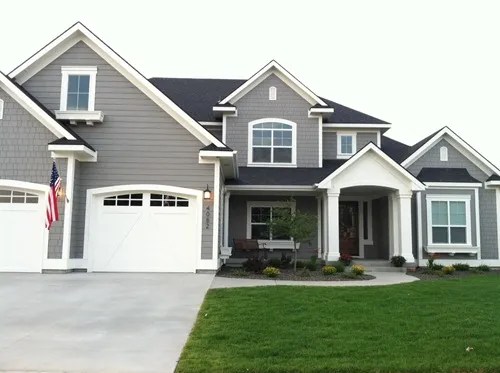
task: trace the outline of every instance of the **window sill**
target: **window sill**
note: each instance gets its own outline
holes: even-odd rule
[[[271,251],[276,250],[292,250],[293,248],[293,241],[287,240],[258,240],[259,245],[262,249]],[[300,243],[297,243],[297,249],[301,248],[300,247]]]
[[[76,124],[79,122],[86,122],[87,125],[92,125],[95,123],[102,123],[103,119],[104,119],[104,115],[102,111],[91,111],[69,110],[59,110],[55,112],[56,119],[68,121],[72,124]]]
[[[354,155],[354,153],[352,154],[337,154],[337,159],[348,159]]]
[[[284,163],[248,163],[247,166],[250,167],[263,167],[282,168],[296,168],[297,166],[296,164]]]
[[[456,254],[468,254],[472,255],[478,253],[480,248],[469,245],[459,245],[453,244],[455,245],[429,245],[424,249],[430,254],[438,254],[440,253],[453,255]]]

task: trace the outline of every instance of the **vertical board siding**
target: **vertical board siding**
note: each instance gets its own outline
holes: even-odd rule
[[[248,122],[264,118],[277,118],[289,120],[297,124],[297,167],[319,167],[319,120],[315,118],[308,118],[308,111],[311,105],[273,73],[235,103],[238,111],[238,117],[227,117],[226,126],[226,144],[232,148],[238,150],[238,160],[239,166],[246,166],[248,157]],[[272,85],[277,88],[277,100],[269,101],[269,89]]]
[[[0,88],[0,97],[4,102],[4,115],[0,122],[0,179],[7,179],[49,185],[52,163],[51,155],[48,149],[48,144],[58,138],[54,135],[17,102]],[[64,201],[60,200],[58,205],[60,213],[60,221],[54,223],[49,233],[48,258],[60,258],[62,253],[62,238],[64,214]],[[56,162],[64,185],[65,181],[67,163],[67,159],[60,159]]]
[[[152,184],[169,185],[204,190],[207,184],[213,191],[214,175],[214,164],[198,164],[198,153],[203,144],[153,102],[84,43],[80,42],[64,53],[25,83],[24,87],[41,102],[51,110],[59,110],[61,82],[61,66],[97,66],[95,110],[102,110],[105,116],[103,123],[92,126],[81,124],[72,128],[98,151],[98,159],[97,163],[85,162],[80,163],[78,169],[78,183],[75,189],[71,255],[76,258],[82,258],[85,220],[86,194],[88,189],[127,184]],[[209,229],[203,227],[201,259],[212,259],[212,221]]]

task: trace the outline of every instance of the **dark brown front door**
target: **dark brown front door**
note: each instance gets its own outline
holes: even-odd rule
[[[342,201],[339,204],[339,213],[340,253],[348,253],[354,256],[359,256],[359,234],[358,230],[359,214],[358,202]]]

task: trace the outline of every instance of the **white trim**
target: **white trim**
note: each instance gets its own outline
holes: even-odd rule
[[[277,99],[277,88],[275,86],[271,86],[270,88],[269,86],[269,100],[272,101],[276,101]]]
[[[497,225],[497,229],[498,255],[499,261],[500,259],[500,188],[497,188],[496,191],[496,211]]]
[[[216,159],[214,163],[214,179],[213,202],[213,211],[212,215],[213,223],[213,235],[212,260],[216,267],[211,269],[217,269],[219,266],[219,246],[223,246],[219,242],[220,234],[219,236],[219,232],[220,198],[221,191],[220,178],[221,174],[220,165],[220,160]]]
[[[357,152],[357,137],[356,132],[337,131],[337,158],[340,159],[345,159],[349,158]],[[351,137],[352,141],[352,149],[351,153],[343,153],[341,147],[341,138],[343,137]]]
[[[0,179],[0,187],[7,187],[16,189],[39,191],[39,192],[48,193],[50,189],[51,188],[47,185],[40,184],[16,180],[6,179]]]
[[[94,111],[72,110],[56,110],[55,113],[56,119],[61,120],[66,120],[70,121],[70,124],[75,124],[78,122],[86,122],[87,125],[93,125],[93,123],[102,123],[104,119],[104,113],[101,111]]]
[[[471,202],[471,195],[435,195],[430,194],[426,195],[427,215],[427,235],[426,252],[443,252],[447,248],[458,253],[461,248],[465,250],[473,247],[472,245],[472,241]],[[446,202],[449,210],[449,202],[465,202],[466,220],[466,243],[462,244],[458,243],[433,243],[432,220],[432,202],[436,201]],[[451,226],[448,222],[447,228]],[[451,219],[449,215],[447,219]],[[478,233],[476,232],[476,237]],[[449,237],[450,241],[451,237]]]
[[[450,182],[424,182],[427,187],[430,187],[438,189],[475,189],[482,187],[482,183],[470,183]]]
[[[308,117],[311,118],[318,116],[322,117],[323,115],[320,114],[332,114],[334,113],[334,109],[329,107],[324,107],[326,108],[310,108],[308,111]]]
[[[321,258],[322,246],[322,197],[320,196],[316,196],[317,202],[317,240],[318,258]]]
[[[200,121],[199,123],[203,126],[222,126],[222,122],[212,121]]]
[[[297,124],[289,120],[278,118],[263,118],[256,120],[250,121],[248,124],[248,141],[247,143],[248,147],[247,166],[260,167],[296,167],[297,149]],[[258,124],[267,123],[280,123],[292,126],[291,130],[292,134],[291,159],[291,163],[259,162],[252,162],[253,156],[253,126]],[[272,144],[270,145],[271,151],[271,158],[273,157],[273,153],[274,145]],[[272,128],[268,130],[274,131]]]
[[[407,168],[422,156],[440,140],[446,135],[448,136],[447,141],[451,143],[451,145],[461,147],[463,151],[461,152],[484,172],[487,174],[495,173],[500,175],[500,170],[475,150],[448,127],[445,127],[437,133],[416,151],[400,164],[404,167]],[[463,153],[466,152],[470,154],[472,158]]]
[[[420,191],[416,193],[417,213],[417,246],[417,257],[418,261],[422,260],[423,256],[423,240],[422,219],[422,191],[421,193]]]
[[[323,119],[320,115],[318,118],[318,139],[319,146],[318,159],[319,167],[322,168],[323,166]]]
[[[0,73],[0,88],[6,91],[6,93],[16,101],[52,133],[59,138],[65,137],[70,140],[75,140],[76,138],[48,114],[37,105],[23,92],[6,77]]]
[[[231,191],[279,191],[310,192],[315,191],[315,188],[312,186],[290,185],[226,185],[226,190]]]
[[[428,246],[424,249],[428,253],[441,253],[453,255],[458,254],[477,254],[479,257],[480,249],[478,246],[464,246],[462,247],[454,245],[434,245]]]
[[[339,222],[339,193],[329,188],[327,191],[328,220],[328,253],[326,259],[328,261],[337,261],[340,256],[340,250],[339,243],[340,245]]]
[[[72,231],[73,211],[74,184],[75,170],[75,160],[74,156],[69,156],[67,159],[66,182],[65,193],[64,220],[63,228],[62,247],[62,251],[61,258],[62,262],[68,265],[68,261],[70,258],[71,236]]]
[[[4,100],[0,99],[0,120],[4,119],[3,118],[4,112]]]
[[[237,108],[232,106],[213,106],[212,110],[215,112],[226,113],[237,115]]]
[[[60,103],[60,111],[67,111],[67,107],[68,85],[70,75],[76,75],[89,76],[89,89],[88,96],[89,94],[87,112],[93,112],[95,108],[95,99],[96,83],[97,67],[93,66],[62,66],[61,69],[62,78],[61,80]]]
[[[84,145],[74,145],[52,144],[48,144],[48,151],[52,151],[51,156],[53,158],[66,158],[70,155],[75,155],[76,159],[80,161],[97,162],[97,152],[90,149]]]
[[[246,205],[247,210],[246,238],[251,240],[251,208],[256,207],[274,208],[277,207],[290,207],[293,214],[296,210],[296,202],[292,201],[293,202],[287,201],[247,201],[247,207]],[[280,244],[290,242],[293,240],[291,238],[290,240],[259,240],[259,244],[261,242],[268,244],[275,242]]]
[[[491,267],[500,267],[500,259],[489,259],[491,260],[483,259],[479,260],[475,259],[466,259],[463,258],[459,259],[436,259],[434,263],[442,265],[452,265],[458,262],[468,263],[472,267],[476,267],[483,264],[487,265]],[[427,259],[423,259],[419,261],[419,266],[427,266]]]
[[[379,131],[381,130],[377,131],[377,145],[380,149],[382,145],[381,139],[382,135],[381,136],[381,131]]]
[[[443,162],[447,162],[448,160],[448,148],[445,146],[441,146],[440,149],[440,161]]]
[[[318,188],[325,189],[330,188],[332,179],[333,179],[349,167],[354,163],[366,153],[372,151],[379,155],[383,159],[391,166],[412,182],[413,186],[413,190],[424,190],[427,188],[407,170],[401,166],[388,156],[379,148],[373,143],[370,143],[354,155],[340,167],[328,176],[318,184]]]
[[[324,123],[323,126],[324,129],[345,128],[345,129],[350,128],[348,129],[354,128],[352,129],[359,128],[364,128],[383,129],[387,129],[391,128],[392,124],[367,124],[347,123]]]
[[[243,96],[255,86],[261,82],[270,75],[276,72],[280,78],[310,103],[316,103],[324,106],[328,106],[324,101],[317,96],[284,68],[280,64],[273,60],[261,69],[229,95],[220,101],[220,104],[233,103]]]
[[[130,184],[128,185],[120,185],[98,188],[88,189],[86,195],[85,224],[84,232],[83,259],[87,264],[87,271],[92,273],[92,262],[93,254],[91,250],[89,241],[90,237],[90,229],[91,221],[95,212],[93,208],[95,197],[101,195],[133,191],[141,191],[180,194],[196,198],[197,212],[196,231],[199,232],[198,237],[196,237],[197,268],[200,268],[201,259],[202,239],[202,225],[203,203],[203,191],[199,190],[173,186],[153,184]]]
[[[500,186],[500,180],[492,180],[490,181],[486,181],[485,184],[486,187],[493,187]]]
[[[229,158],[233,158],[236,153],[236,151],[214,151],[204,150],[200,150],[199,152],[199,156],[204,157],[210,157]]]
[[[475,203],[475,209],[476,229],[476,245],[477,247],[481,247],[481,239],[480,218],[480,209],[479,202],[480,204],[479,195],[479,189],[475,189],[474,191]],[[478,251],[478,259],[481,259],[481,251]]]
[[[224,233],[223,246],[225,247],[229,247],[229,233],[228,229],[229,225],[229,208],[231,192],[227,190],[224,194]]]
[[[225,145],[192,118],[115,52],[82,24],[78,22],[59,36],[14,70],[9,75],[10,78],[15,78],[18,83],[22,84],[47,65],[63,53],[80,41],[82,41],[86,44],[118,71],[122,74],[142,92],[172,117],[205,145],[212,143],[219,147],[223,147]],[[63,135],[59,137],[66,137],[70,139],[75,139],[71,136]],[[0,81],[3,77],[0,73]]]

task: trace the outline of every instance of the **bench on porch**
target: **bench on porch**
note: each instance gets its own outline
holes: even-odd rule
[[[274,250],[289,250],[293,249],[293,241],[287,240],[275,240],[271,241],[267,240],[247,239],[233,239],[235,249],[249,252],[252,251],[257,252],[260,250],[266,250],[271,252]]]

